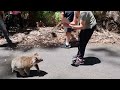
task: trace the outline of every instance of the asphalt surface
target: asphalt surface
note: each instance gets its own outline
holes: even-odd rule
[[[120,46],[118,45],[107,45],[99,44],[101,45],[95,44],[88,44],[85,55],[86,61],[85,65],[80,65],[79,67],[75,67],[71,65],[72,61],[72,57],[77,53],[77,47],[68,49],[62,48],[34,48],[30,50],[13,50],[13,51],[5,49],[4,47],[0,47],[0,79],[120,79]],[[11,60],[14,58],[20,55],[29,53],[33,53],[36,52],[40,53],[44,60],[43,62],[39,63],[39,67],[41,71],[41,72],[38,77],[38,75],[37,72],[35,68],[31,68],[30,76],[28,77],[20,77],[18,74],[14,73],[11,72],[11,66],[10,68]]]

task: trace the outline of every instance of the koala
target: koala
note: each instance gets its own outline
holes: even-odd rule
[[[38,64],[39,63],[42,61],[43,61],[43,60],[38,53],[33,54],[35,55],[28,56],[24,56],[18,57],[12,60],[11,64],[12,72],[16,71],[19,72],[20,75],[23,76],[27,76],[25,75],[29,76],[30,72],[30,70],[33,66],[38,70],[36,71],[40,72]]]

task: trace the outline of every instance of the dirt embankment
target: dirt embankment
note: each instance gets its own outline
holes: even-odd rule
[[[33,30],[31,31],[27,34],[23,33],[19,33],[15,34],[12,36],[9,37],[11,38],[13,42],[18,42],[17,48],[18,47],[58,47],[62,44],[64,43],[65,39],[65,34],[63,29],[60,29],[56,30],[57,37],[52,37],[52,33],[51,35],[52,29],[54,27],[44,27],[46,28],[41,28],[38,30]],[[89,42],[90,43],[98,43],[109,44],[107,43],[114,44],[120,44],[120,35],[118,34],[117,34],[107,31],[102,30],[104,31],[100,32],[95,31],[92,36]],[[72,32],[72,33],[77,40],[78,37],[78,33],[80,32]],[[1,45],[6,42],[5,39],[0,39],[0,45]],[[72,39],[73,41],[76,39]]]

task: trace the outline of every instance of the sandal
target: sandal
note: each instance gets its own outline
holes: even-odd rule
[[[78,66],[82,64],[84,64],[84,60],[78,57],[74,60],[73,61],[72,65],[74,66]]]

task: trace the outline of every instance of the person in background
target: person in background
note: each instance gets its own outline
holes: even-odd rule
[[[10,39],[8,33],[7,28],[6,30],[6,25],[4,24],[5,18],[5,16],[4,11],[0,11],[0,29],[2,32],[5,38],[8,43],[9,47],[13,47],[14,45]]]
[[[66,39],[64,47],[67,48],[71,48],[70,42],[70,38],[74,36],[70,33],[74,30],[73,29],[68,27],[69,28],[65,27],[64,28],[66,36],[66,38],[64,39]],[[67,18],[69,22],[72,22],[73,20],[74,15],[74,11],[62,11],[61,14],[61,20],[64,20],[62,19]]]
[[[16,16],[19,20],[19,22],[18,22],[20,26],[21,30],[23,27],[23,20],[21,16],[21,11],[9,11],[10,17],[10,24],[9,22],[8,29],[10,26],[14,26],[14,21],[13,21]]]

